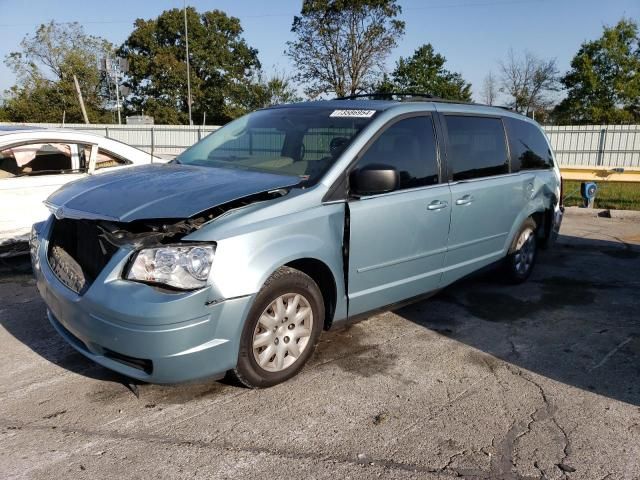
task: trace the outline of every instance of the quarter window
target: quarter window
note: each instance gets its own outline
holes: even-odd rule
[[[398,170],[400,178],[400,189],[414,188],[438,183],[438,167],[433,122],[430,116],[421,116],[409,118],[399,121],[388,128],[381,134],[364,154],[358,162],[357,168],[361,168],[371,165],[382,165],[393,166]]]
[[[447,157],[453,181],[458,181],[509,173],[505,134],[502,121],[498,118],[475,116],[467,116],[445,115],[449,141]]]
[[[540,129],[531,123],[511,118],[506,118],[510,141],[512,171],[517,172],[523,170],[547,169],[553,167],[553,157],[549,146]]]
[[[117,167],[121,166],[130,165],[134,162],[129,161],[131,160],[124,159],[116,155],[106,151],[102,149],[98,149],[96,160],[95,169],[97,170],[105,168]],[[88,160],[91,146],[87,146],[85,150],[85,155]]]

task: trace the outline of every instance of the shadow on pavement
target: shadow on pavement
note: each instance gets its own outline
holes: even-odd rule
[[[506,285],[497,270],[465,279],[447,288],[431,299],[400,309],[395,313],[415,323],[520,367],[563,383],[636,405],[640,405],[640,307],[640,248],[628,244],[561,236],[555,247],[539,254],[537,266],[531,278],[522,285]]]
[[[44,305],[38,294],[32,274],[28,256],[0,259],[0,298],[2,298],[2,306],[0,310],[0,325],[18,340],[43,358],[63,368],[94,379],[126,384],[131,382],[128,378],[104,368],[88,360],[65,342],[56,332],[47,319]]]

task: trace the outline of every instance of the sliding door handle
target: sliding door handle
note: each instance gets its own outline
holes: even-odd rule
[[[456,200],[456,205],[466,205],[470,204],[474,201],[474,197],[470,195],[464,195],[464,196]]]

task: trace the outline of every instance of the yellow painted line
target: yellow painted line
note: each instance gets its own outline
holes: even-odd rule
[[[562,178],[566,180],[599,181],[630,182],[636,182],[640,183],[640,168],[624,168],[624,172],[615,171],[610,167],[586,167],[572,166],[570,167],[560,167]]]

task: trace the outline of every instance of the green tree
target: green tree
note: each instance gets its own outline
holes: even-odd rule
[[[4,102],[0,98],[0,122],[7,122],[11,120],[9,113],[6,108],[6,106]]]
[[[612,27],[605,27],[603,34],[599,39],[583,43],[571,62],[571,70],[560,80],[568,91],[566,98],[555,108],[554,115],[557,122],[598,123],[612,123],[636,121],[640,120],[640,40],[638,23],[628,19],[623,19]]]
[[[192,116],[195,123],[201,123],[205,114],[207,122],[221,124],[256,107],[256,80],[260,67],[256,49],[250,47],[242,37],[242,30],[239,19],[227,16],[224,12],[216,10],[199,13],[192,7],[187,7],[190,73],[192,100]],[[150,20],[137,19],[133,31],[118,51],[119,55],[127,59],[129,63],[129,70],[125,83],[132,91],[125,104],[129,111],[151,115],[157,123],[188,123],[187,79],[184,19],[182,9],[171,9]]]
[[[98,68],[98,60],[112,51],[112,45],[104,39],[86,34],[79,23],[59,24],[52,22],[40,25],[34,34],[25,36],[20,45],[22,50],[10,53],[5,59],[5,63],[16,73],[17,83],[7,93],[5,108],[7,115],[12,121],[29,122],[61,122],[64,111],[67,122],[82,122],[83,118],[76,92],[73,78],[74,74],[78,79],[89,118],[93,122],[105,121],[110,118],[110,113],[105,108],[108,97],[108,86],[103,75]]]
[[[254,87],[259,103],[258,107],[265,107],[282,104],[298,102],[303,100],[298,94],[289,77],[282,73],[276,73],[265,79],[260,75]]]
[[[401,9],[396,0],[304,0],[300,15],[294,17],[291,31],[295,34],[295,40],[288,42],[286,53],[298,69],[294,79],[305,86],[305,93],[311,97],[332,93],[341,96],[357,94],[371,87],[377,80],[384,67],[384,62],[403,34],[405,26],[404,22],[396,18],[401,14]]]
[[[376,90],[381,93],[393,92],[398,93],[424,93],[446,99],[466,101],[471,101],[471,84],[465,81],[460,73],[452,72],[445,68],[446,59],[443,55],[436,53],[431,44],[424,44],[415,50],[414,54],[410,57],[400,57],[390,78],[384,75],[382,82],[377,86]]]

